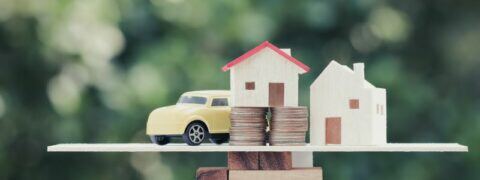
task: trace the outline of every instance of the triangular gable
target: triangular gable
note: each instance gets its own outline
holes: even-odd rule
[[[331,69],[336,68],[352,75],[353,77],[354,73],[354,70],[345,65],[343,65],[334,60],[331,60],[329,64],[327,66],[320,74],[314,81],[311,85],[311,87],[316,86],[316,85],[318,82],[323,76],[327,71],[331,71]],[[370,83],[370,82],[365,79],[363,79],[363,82],[364,88],[377,88]]]
[[[230,62],[225,65],[222,69],[223,71],[227,71],[232,67],[238,64],[247,59],[258,52],[267,47],[271,49],[280,55],[285,58],[299,67],[305,72],[302,73],[307,73],[310,69],[309,67],[293,57],[287,54],[274,45],[266,41],[261,44],[253,49],[244,54]]]

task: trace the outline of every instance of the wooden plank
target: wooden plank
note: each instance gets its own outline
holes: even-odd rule
[[[323,180],[323,175],[322,170],[319,166],[315,168],[303,168],[288,170],[229,170],[229,180],[294,180]]]
[[[259,169],[264,170],[287,170],[292,169],[292,156],[291,152],[259,152]]]
[[[224,167],[201,167],[197,169],[196,176],[196,180],[228,180],[228,168]]]
[[[391,143],[379,145],[315,145],[295,146],[230,146],[227,144],[218,145],[209,143],[204,143],[198,146],[189,146],[184,143],[172,143],[162,146],[150,143],[93,143],[89,144],[85,143],[71,143],[69,144],[60,144],[48,146],[47,151],[50,152],[283,152],[287,151],[298,152],[468,152],[468,147],[457,143]]]
[[[228,155],[228,168],[231,170],[258,170],[259,168],[259,153],[257,152],[229,152]]]

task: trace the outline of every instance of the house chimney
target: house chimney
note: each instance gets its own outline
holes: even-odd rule
[[[364,76],[364,63],[354,63],[353,66],[354,73],[361,79],[362,79],[366,78]]]
[[[284,51],[283,52],[290,56],[291,56],[291,49],[289,48],[285,48],[280,50]]]

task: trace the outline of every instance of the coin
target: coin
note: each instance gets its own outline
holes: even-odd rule
[[[305,145],[305,136],[308,129],[308,111],[306,107],[275,107],[271,109],[271,118],[268,136],[268,141],[270,145],[275,146],[298,146]]]
[[[259,107],[234,107],[231,109],[230,120],[231,118],[230,139],[230,145],[241,146],[258,146],[265,145],[266,141],[266,129],[267,125],[266,116],[267,108]]]

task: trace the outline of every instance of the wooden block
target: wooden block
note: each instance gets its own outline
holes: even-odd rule
[[[228,168],[222,167],[201,167],[197,169],[196,176],[196,180],[228,180]]]
[[[259,153],[257,152],[228,152],[228,168],[231,170],[258,170],[259,168]]]
[[[264,170],[287,170],[292,169],[292,156],[291,152],[259,152],[259,169]]]
[[[291,179],[298,180],[322,180],[323,178],[322,170],[319,166],[314,168],[303,168],[288,170],[229,170],[229,180],[293,180]]]
[[[292,152],[292,168],[309,168],[313,167],[313,152]]]

